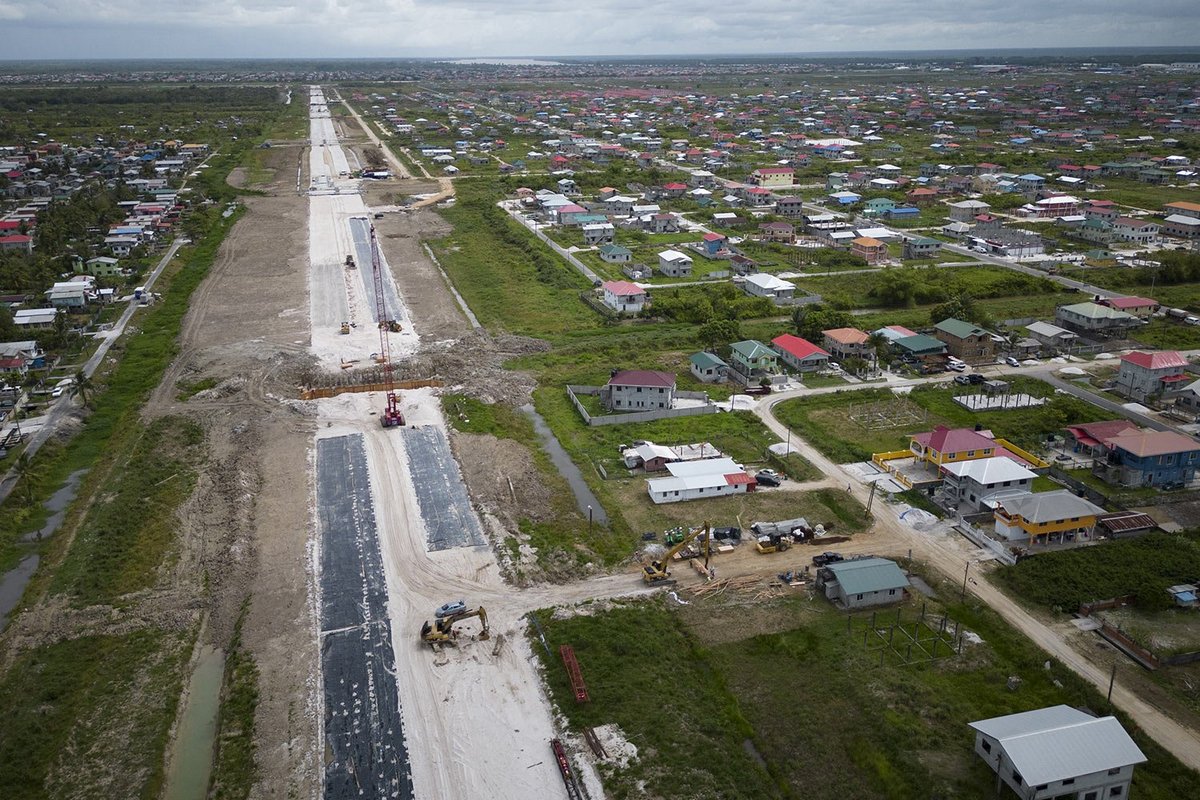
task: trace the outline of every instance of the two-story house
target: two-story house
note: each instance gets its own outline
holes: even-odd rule
[[[613,372],[607,384],[601,389],[600,396],[601,402],[605,409],[612,411],[636,411],[666,409],[673,408],[676,389],[676,377],[670,373],[646,370],[624,370]]]
[[[1162,351],[1148,352],[1134,351],[1121,356],[1119,369],[1115,383],[1114,389],[1123,396],[1139,402],[1151,397],[1161,397],[1170,393],[1177,388],[1181,388],[1190,380],[1185,371],[1188,361],[1176,351]]]
[[[968,428],[950,429],[940,424],[931,431],[910,435],[910,450],[916,458],[939,467],[945,464],[992,457],[998,454],[999,447],[992,437],[990,431],[978,431]]]
[[[692,272],[693,262],[692,258],[683,253],[672,249],[668,249],[659,253],[659,269],[662,274],[669,277],[689,277]]]
[[[731,367],[742,375],[750,379],[759,379],[765,377],[770,377],[778,373],[778,353],[757,340],[745,340],[731,344]]]
[[[795,170],[790,167],[763,167],[753,171],[751,178],[753,183],[760,187],[772,188],[781,187],[790,187],[794,181]]]
[[[1000,499],[994,509],[995,532],[1006,540],[1026,540],[1029,545],[1063,543],[1090,537],[1098,516],[1104,513],[1103,509],[1067,489],[1022,495]]]
[[[603,296],[603,301],[605,305],[620,313],[640,313],[649,303],[649,297],[646,290],[628,281],[607,281],[602,284]]]
[[[1122,216],[1112,221],[1112,232],[1114,240],[1132,243],[1143,246],[1148,245],[1156,241],[1159,233],[1160,225],[1153,220],[1132,218]]]
[[[1122,311],[1147,321],[1159,307],[1159,303],[1151,298],[1132,296],[1102,298],[1098,303]]]
[[[887,245],[880,240],[870,237],[858,237],[851,240],[851,253],[865,260],[868,265],[877,265],[888,257]]]
[[[1148,760],[1118,721],[1110,716],[1098,718],[1066,705],[1059,705],[968,723],[975,732],[975,752],[997,776],[997,795],[1001,780],[1019,797],[1028,800],[1049,800],[1054,797],[1075,800],[1125,800],[1129,795],[1134,767]]]
[[[1120,433],[1106,440],[1108,451],[1103,459],[1099,459],[1093,464],[1092,472],[1106,481],[1117,485],[1170,488],[1186,486],[1194,480],[1197,466],[1200,462],[1200,443],[1188,436],[1172,431],[1156,431],[1138,429]]]
[[[822,347],[833,359],[843,360],[849,358],[861,358],[870,363],[874,363],[876,357],[874,348],[870,344],[869,335],[865,332],[855,328],[836,328],[822,331],[823,337]]]
[[[994,507],[996,503],[1003,499],[1029,493],[1036,474],[1007,456],[993,456],[984,458],[941,464],[940,471],[943,481],[940,491],[949,506],[963,508],[973,512]]]
[[[935,337],[945,343],[949,354],[969,364],[974,364],[994,361],[995,345],[992,335],[984,329],[965,321],[949,317],[935,325]]]
[[[1132,314],[1088,301],[1057,307],[1055,313],[1056,322],[1063,327],[1086,336],[1101,338],[1107,338],[1124,336],[1133,328],[1141,325],[1142,321]]]

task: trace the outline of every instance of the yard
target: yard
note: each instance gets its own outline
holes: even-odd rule
[[[614,723],[639,753],[629,765],[600,764],[606,789],[615,798],[651,797],[696,800],[711,798],[937,798],[991,796],[995,776],[973,752],[969,721],[1060,703],[1104,709],[1104,699],[1059,664],[1043,669],[1044,655],[983,608],[972,606],[941,607],[936,601],[910,600],[899,612],[910,626],[925,608],[930,619],[946,612],[983,640],[966,646],[960,658],[904,667],[864,646],[862,631],[870,615],[858,616],[848,634],[846,616],[799,588],[781,598],[752,604],[729,593],[678,607],[659,601],[588,609],[575,616],[538,612],[549,650],[535,639],[552,696],[573,730]],[[1151,760],[1136,771],[1134,789],[1139,798],[1174,798],[1194,784],[1195,776],[1134,729],[1133,735]],[[574,703],[557,651],[559,644],[572,644],[591,696],[589,704]],[[1022,677],[1018,691],[1005,688],[1010,674]]]

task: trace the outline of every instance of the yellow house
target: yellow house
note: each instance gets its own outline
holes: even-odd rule
[[[994,510],[995,530],[997,534],[1009,540],[1025,539],[1030,545],[1061,543],[1090,538],[1099,515],[1105,513],[1103,509],[1067,490],[1053,491],[1006,498],[1000,501]]]
[[[951,429],[938,425],[933,431],[911,435],[910,450],[915,457],[935,465],[941,465],[1003,454],[996,452],[1000,446],[990,437],[990,432],[972,430],[968,428]]]
[[[793,185],[794,179],[794,169],[787,167],[765,167],[754,170],[752,174],[752,182],[763,188],[789,187]]]

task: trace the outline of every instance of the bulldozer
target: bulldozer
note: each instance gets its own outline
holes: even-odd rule
[[[465,610],[423,623],[420,635],[422,641],[431,645],[436,648],[443,644],[452,643],[457,634],[453,627],[458,623],[471,618],[478,617],[481,625],[481,632],[475,637],[480,640],[486,640],[490,638],[490,632],[486,610],[482,607]]]
[[[403,330],[401,324],[394,320],[384,320],[379,323],[379,327],[393,333],[399,333]]]
[[[347,254],[344,264],[347,269],[357,269],[356,264],[353,255]]]
[[[710,543],[710,525],[706,522],[704,526],[691,531],[685,535],[661,558],[643,566],[642,579],[648,585],[665,585],[674,583],[670,576],[669,564],[672,558],[690,543],[699,537],[703,536],[703,549],[706,567],[711,554]]]
[[[350,326],[348,322],[342,322],[340,328],[340,335],[349,335],[351,331]]]

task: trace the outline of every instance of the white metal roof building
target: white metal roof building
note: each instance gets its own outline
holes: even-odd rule
[[[719,458],[695,461],[670,463],[666,466],[672,477],[648,479],[647,484],[648,492],[653,502],[657,504],[743,493],[753,490],[755,479],[750,476],[730,458]]]
[[[1108,800],[1127,797],[1134,767],[1148,760],[1114,717],[1097,718],[1065,705],[1061,705],[968,723],[976,732],[975,751],[1019,797],[1031,800],[1066,796],[1084,800]]]

